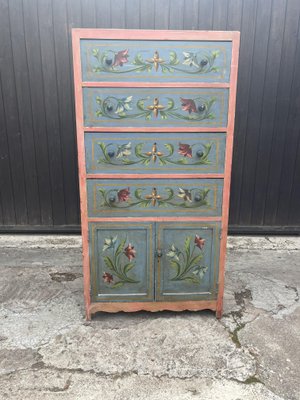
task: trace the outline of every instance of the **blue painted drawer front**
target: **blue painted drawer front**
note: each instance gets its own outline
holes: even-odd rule
[[[92,301],[150,301],[154,299],[154,291],[153,287],[154,283],[154,246],[153,241],[154,237],[153,224],[128,222],[124,223],[119,222],[111,223],[104,222],[102,223],[89,223],[89,230],[90,255],[91,277],[91,289]]]
[[[217,216],[221,215],[223,179],[178,179],[174,180],[160,179],[150,179],[140,180],[128,179],[124,180],[114,179],[90,179],[87,181],[88,203],[88,213],[89,217],[163,216]]]
[[[217,293],[218,271],[220,233],[219,230],[219,223],[186,222],[174,223],[170,222],[166,223],[157,223],[157,246],[162,252],[162,256],[157,259],[156,300],[164,301],[175,300],[207,300],[216,299]]]
[[[86,167],[88,173],[159,173],[224,173],[224,162],[226,137],[224,133],[120,133],[116,134],[106,133],[87,133],[85,137]]]
[[[228,89],[224,88],[213,89],[209,88],[132,88],[95,88],[85,87],[83,91],[84,115],[84,125],[87,127],[129,127],[133,126],[138,127],[142,126],[149,127],[172,127],[176,126],[197,127],[206,127],[210,126],[219,127],[227,127]]]
[[[89,40],[81,39],[82,81],[121,81],[174,82],[178,81],[189,82],[201,81],[206,82],[229,82],[230,64],[232,47],[231,42],[221,41],[212,42],[208,41],[144,41],[138,40],[134,41],[114,40]]]

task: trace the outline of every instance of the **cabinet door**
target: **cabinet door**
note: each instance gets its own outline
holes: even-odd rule
[[[219,223],[184,222],[176,223],[157,223],[157,268],[156,291],[156,299],[161,301],[178,300],[211,300],[216,298],[217,294],[218,270],[219,248]]]
[[[154,279],[153,260],[153,224],[128,222],[124,223],[120,222],[104,222],[100,223],[90,223],[89,229],[90,235],[90,254],[91,276],[91,291],[92,301],[150,301],[154,299],[153,283]]]

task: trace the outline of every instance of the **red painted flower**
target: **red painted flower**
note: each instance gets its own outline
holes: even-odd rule
[[[197,112],[196,106],[195,102],[191,99],[188,99],[180,98],[182,105],[182,110],[184,111],[188,111],[190,115],[191,112]]]
[[[130,190],[129,188],[126,188],[122,189],[117,192],[119,202],[120,201],[121,203],[121,201],[125,202],[129,199],[130,195]]]
[[[111,284],[109,283],[113,282],[113,277],[110,273],[106,272],[105,271],[103,275],[102,278],[103,276],[103,281],[106,283]]]
[[[115,56],[113,66],[123,66],[124,63],[128,62],[128,49],[121,51],[119,51]]]
[[[194,242],[196,245],[196,246],[202,250],[205,244],[205,239],[202,238],[197,235],[195,235],[195,239]]]
[[[135,258],[136,250],[135,251],[134,246],[130,245],[132,244],[130,242],[127,247],[124,249],[124,253],[128,258],[130,262],[133,258]]]
[[[179,154],[184,156],[185,157],[192,158],[192,148],[189,144],[185,144],[179,143],[179,148],[178,152]]]

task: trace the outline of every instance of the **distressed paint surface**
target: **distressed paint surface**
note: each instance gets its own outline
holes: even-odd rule
[[[82,81],[136,81],[141,82],[146,81],[161,82],[159,81],[174,82],[180,81],[189,82],[200,81],[207,82],[228,82],[230,74],[231,42],[225,41],[210,42],[206,41],[151,41],[89,40],[81,40]]]
[[[127,222],[123,223],[119,222],[108,223],[89,223],[89,233],[91,268],[91,292],[93,301],[148,301],[153,300],[153,288],[154,276],[153,263],[154,249],[153,234],[154,236],[153,224]],[[124,244],[122,248],[122,241]],[[116,275],[116,268],[118,272]]]
[[[113,174],[128,173],[169,173],[173,172],[178,173],[192,172],[205,173],[224,173],[224,162],[226,138],[225,133],[182,133],[178,134],[166,133],[140,133],[120,133],[113,135],[106,133],[90,133],[85,136],[85,148],[87,173],[109,173]],[[139,153],[135,154],[138,149]]]
[[[189,216],[192,218],[195,216],[216,216],[221,214],[223,179],[178,179],[174,180],[160,179],[148,179],[144,180],[132,179],[121,180],[117,179],[110,180],[106,179],[89,179],[87,182],[88,204],[88,213],[89,217],[102,217],[153,216],[173,216],[175,212],[177,216]]]
[[[208,126],[221,127],[227,127],[228,97],[228,89],[224,88],[213,89],[211,88],[141,88],[98,88],[84,87],[83,92],[84,122],[85,127],[126,127],[133,125],[137,127],[144,126],[154,127],[163,126],[210,127]]]
[[[218,223],[211,224],[209,223],[193,222],[167,223],[157,223],[157,244],[163,255],[157,259],[157,274],[156,299],[161,301],[176,300],[209,300],[216,299],[217,291],[219,248],[219,229],[220,227]]]

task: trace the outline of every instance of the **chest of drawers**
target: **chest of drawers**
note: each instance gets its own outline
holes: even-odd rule
[[[74,29],[73,34],[73,47],[77,134],[83,247],[84,294],[87,320],[98,311],[110,312],[147,310],[151,311],[170,310],[174,311],[212,309],[219,318],[222,313],[229,198],[239,42],[239,32],[160,31]]]

